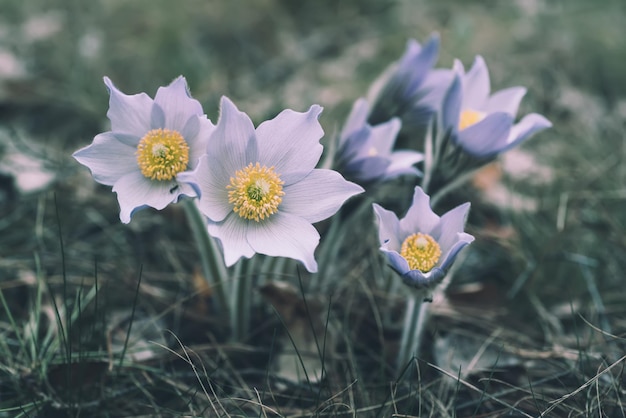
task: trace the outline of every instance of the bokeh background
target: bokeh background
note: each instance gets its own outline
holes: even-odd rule
[[[124,335],[131,308],[137,305],[145,340],[164,341],[159,330],[172,329],[188,345],[220,319],[207,316],[202,286],[196,279],[199,264],[183,212],[174,205],[161,212],[139,211],[128,226],[120,224],[115,194],[94,182],[88,171],[73,160],[70,154],[107,129],[108,95],[101,78],[106,75],[125,93],[154,92],[182,74],[212,121],[217,121],[219,97],[227,95],[258,124],[286,108],[303,111],[314,103],[322,105],[326,144],[339,131],[353,101],[364,94],[378,75],[403,53],[408,38],[424,42],[432,32],[440,33],[442,49],[437,66],[449,68],[456,57],[468,67],[479,53],[489,66],[493,90],[521,84],[529,88],[519,113],[539,112],[555,125],[478,173],[456,199],[473,201],[469,229],[477,238],[445,303],[432,309],[430,364],[453,372],[460,364],[482,370],[475,375],[464,375],[473,386],[449,384],[451,377],[428,365],[420,402],[398,403],[395,412],[417,417],[421,413],[499,416],[520,403],[531,416],[554,406],[555,416],[617,415],[624,395],[622,371],[625,325],[626,215],[625,129],[626,125],[626,3],[621,0],[473,0],[305,0],[180,0],[3,0],[0,4],[0,286],[6,300],[0,313],[1,332],[10,335],[12,321],[27,323],[35,294],[51,302],[69,288],[68,300],[99,278],[106,314],[95,313],[81,340],[87,335]],[[138,373],[129,372],[116,382],[94,361],[87,373],[111,384],[116,395],[107,398],[111,409],[101,415],[185,413],[191,403],[177,402],[198,388],[189,382],[189,367],[163,360],[167,353],[145,343],[155,361],[144,374],[160,372],[174,382],[179,374],[187,386],[160,392]],[[9,342],[3,342],[0,363],[0,410],[36,401],[43,403],[24,416],[70,416],[80,410],[93,412],[95,395],[89,393],[68,410],[46,402],[82,383],[72,380],[57,386],[53,368],[25,362]],[[364,416],[393,413],[388,377],[382,372],[379,380],[352,386],[350,378],[333,386],[347,405],[345,411],[359,411]],[[284,415],[309,412],[320,406],[308,392],[280,402]],[[347,277],[342,295],[359,295],[363,282]],[[247,384],[243,377],[218,393],[226,397]],[[488,368],[498,357],[505,362],[503,377]],[[84,343],[87,350],[106,352],[104,342]],[[140,265],[144,277],[136,301],[135,292]],[[400,397],[418,389],[407,382]],[[357,371],[340,369],[356,379]],[[384,363],[384,354],[370,355]]]

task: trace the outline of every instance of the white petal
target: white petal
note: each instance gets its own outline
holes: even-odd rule
[[[262,123],[256,130],[259,150],[259,160],[263,165],[274,166],[275,170],[286,184],[297,181],[308,174],[314,169],[322,154],[323,148],[319,141],[324,133],[318,119],[322,109],[319,105],[314,105],[305,113],[292,111],[288,109],[283,111],[273,119]]]
[[[127,95],[119,91],[108,77],[104,77],[104,82],[110,92],[109,107],[107,115],[111,122],[112,131],[125,133],[134,135],[140,138],[144,136],[150,129],[151,119],[151,113],[153,105],[153,101],[147,94],[143,93],[132,95]]]
[[[400,220],[401,233],[406,237],[414,233],[420,232],[430,234],[431,232],[439,222],[440,218],[432,210],[430,206],[430,198],[418,185],[415,189],[412,203],[404,218]]]
[[[242,257],[251,258],[255,253],[254,249],[248,244],[247,235],[248,231],[247,222],[234,213],[228,217],[221,223],[208,222],[208,231],[210,235],[216,238],[220,241],[224,255],[226,267],[230,267]]]
[[[512,127],[507,140],[507,145],[506,149],[509,149],[527,139],[534,134],[540,131],[548,128],[552,126],[552,123],[543,116],[535,113],[532,113],[527,115],[519,122]]]
[[[202,213],[214,222],[222,222],[232,211],[232,206],[228,201],[228,192],[227,187],[230,177],[223,166],[223,161],[212,155],[206,155],[200,158],[198,165],[194,171],[179,174],[178,179],[183,182],[195,184],[200,195],[198,206]]]
[[[401,236],[400,225],[398,218],[395,213],[392,212],[383,208],[377,204],[373,204],[373,208],[377,218],[379,241],[381,246],[391,251],[399,252],[401,247],[401,243],[407,237]]]
[[[301,261],[309,272],[317,272],[317,264],[314,257],[314,252],[319,242],[320,237],[318,231],[307,221],[297,216],[279,212],[260,222],[248,221],[248,242],[256,252],[272,256],[279,256],[286,257]]]
[[[463,232],[465,225],[468,213],[470,207],[470,203],[465,203],[449,211],[441,217],[440,223],[436,229],[432,234],[433,238],[437,241],[440,246],[443,255],[444,257],[447,253],[457,241],[459,233]]]
[[[490,82],[488,70],[484,59],[480,56],[476,56],[473,65],[463,78],[463,109],[467,109],[467,108],[476,110],[484,108],[490,92]]]
[[[390,156],[391,163],[387,169],[386,177],[389,178],[404,174],[412,174],[419,175],[420,173],[413,165],[424,160],[424,154],[415,151],[403,150],[399,150],[392,153]]]
[[[189,120],[185,129],[183,135],[189,147],[189,169],[192,169],[196,167],[200,157],[206,154],[208,141],[215,128],[215,126],[204,116],[200,116],[198,117],[194,117]],[[189,126],[195,123],[198,124],[195,135],[191,136]]]
[[[526,88],[522,87],[512,87],[506,89],[500,90],[492,95],[488,100],[484,109],[474,109],[478,110],[486,112],[484,113],[503,112],[509,113],[512,117],[516,116],[520,103],[526,92]]]
[[[311,223],[318,222],[331,216],[336,213],[347,199],[364,191],[360,186],[347,181],[336,171],[322,169],[314,169],[307,177],[284,188],[285,195],[279,209],[280,211],[301,217]]]
[[[112,132],[106,132],[100,134],[95,137],[92,144],[81,149],[75,152],[73,156],[78,162],[86,166],[90,169],[95,180],[102,184],[111,186],[124,175],[139,170],[135,154],[136,149],[121,142],[114,136]]]
[[[222,161],[224,167],[227,167],[229,175],[234,175],[235,171],[244,168],[252,160],[257,161],[255,133],[253,124],[249,117],[243,112],[239,111],[235,105],[226,97],[222,97],[220,104],[220,116],[216,127],[208,141],[207,148],[207,153]]]
[[[192,98],[189,93],[187,83],[184,77],[180,76],[165,87],[160,87],[157,92],[154,100],[155,104],[161,108],[165,116],[165,123],[163,128],[175,130],[182,133],[182,131],[190,117],[195,116],[199,116],[203,114],[202,107],[198,101]]]
[[[177,201],[181,193],[175,181],[161,181],[151,180],[145,177],[138,171],[127,174],[120,178],[114,185],[113,190],[118,196],[118,201],[120,205],[120,218],[123,223],[129,223],[132,215],[136,210],[146,206],[152,207],[158,210],[165,208],[170,203]]]

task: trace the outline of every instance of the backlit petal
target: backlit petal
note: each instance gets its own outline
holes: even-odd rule
[[[336,171],[322,169],[316,169],[300,181],[285,187],[283,199],[280,207],[280,211],[301,217],[311,223],[319,222],[335,214],[347,199],[364,191],[362,187],[347,181]]]
[[[95,137],[92,144],[74,152],[73,157],[80,163],[86,166],[90,169],[95,180],[100,183],[106,185],[111,186],[123,176],[131,172],[138,170],[138,166],[135,154],[136,149],[120,142],[111,131],[99,134]]]
[[[319,105],[312,105],[308,111],[304,113],[292,111],[288,109],[283,111],[273,119],[260,124],[256,131],[259,150],[259,161],[268,167],[273,166],[286,185],[298,181],[315,168],[321,156],[323,148],[319,141],[324,133],[318,119],[322,109]]]
[[[165,117],[165,123],[164,128],[175,130],[181,132],[191,116],[201,116],[203,112],[201,104],[190,96],[187,83],[184,77],[180,76],[166,86],[158,89],[153,102],[163,110]]]
[[[120,218],[123,223],[129,223],[132,215],[135,211],[143,207],[148,206],[160,210],[164,208],[169,204],[177,201],[180,194],[179,189],[173,190],[176,185],[176,181],[159,181],[151,180],[145,177],[138,171],[134,171],[120,178],[113,186],[113,192],[117,193],[120,206]]]
[[[230,267],[242,257],[251,258],[255,253],[254,249],[248,244],[247,236],[248,230],[247,223],[234,213],[228,217],[221,223],[208,222],[208,233],[219,240],[223,251],[226,266]]]
[[[314,257],[314,252],[319,242],[320,236],[316,229],[307,221],[297,216],[279,212],[267,219],[260,222],[248,221],[248,228],[247,235],[249,244],[256,252],[272,256],[279,256],[286,257],[301,261],[309,272],[317,272],[317,263]]]
[[[108,77],[104,77],[104,82],[110,92],[109,107],[107,115],[111,122],[111,130],[117,132],[129,133],[141,138],[150,130],[151,113],[153,105],[153,101],[147,94],[143,93],[132,95],[127,95],[119,91]]]

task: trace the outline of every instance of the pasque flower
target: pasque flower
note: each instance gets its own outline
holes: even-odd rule
[[[411,130],[413,126],[426,125],[439,105],[450,79],[450,70],[431,70],[437,60],[439,51],[439,38],[437,34],[433,34],[423,46],[413,39],[408,40],[405,52],[399,60],[391,65],[373,84],[368,94],[368,99],[372,107],[367,119],[370,124],[375,125],[388,121],[394,116],[401,118],[403,125],[403,130]]]
[[[430,288],[441,282],[447,272],[452,265],[459,251],[474,240],[473,236],[464,232],[465,223],[470,204],[466,203],[451,210],[440,217],[431,210],[429,197],[419,186],[415,188],[412,204],[404,217],[399,220],[395,213],[387,210],[376,204],[373,205],[378,223],[379,240],[381,244],[380,250],[384,253],[390,266],[399,274],[407,285],[417,288]]]
[[[374,126],[369,125],[366,121],[369,110],[368,101],[362,98],[356,101],[340,135],[337,163],[339,171],[349,179],[361,183],[365,183],[390,179],[406,174],[413,175],[421,174],[413,165],[423,160],[423,153],[407,150],[392,151],[398,133],[401,127],[401,122],[398,118],[394,118],[384,123]]]
[[[110,94],[109,109],[107,115],[111,123],[111,130],[97,135],[92,144],[77,151],[73,155],[76,160],[90,169],[95,180],[101,184],[112,186],[117,195],[120,207],[120,219],[125,223],[129,223],[133,213],[146,205],[160,210],[169,204],[177,201],[181,195],[196,195],[192,187],[177,180],[177,174],[194,168],[199,158],[205,152],[206,140],[215,127],[206,117],[199,102],[190,96],[186,81],[183,77],[178,77],[169,85],[158,89],[154,100],[144,93],[127,95],[119,91],[106,76],[104,80]]]
[[[301,261],[311,273],[318,269],[313,253],[321,238],[312,224],[327,218],[334,214],[348,198],[363,191],[362,187],[347,181],[336,171],[315,168],[324,147],[318,142],[324,133],[317,119],[323,109],[315,104],[305,113],[285,110],[271,120],[262,123],[255,129],[249,117],[238,109],[229,99],[222,97],[221,112],[216,128],[208,142],[206,152],[193,172],[179,174],[179,180],[192,182],[200,195],[198,207],[209,220],[208,232],[220,240],[227,266],[233,265],[240,257],[252,257],[255,253],[292,258]]]
[[[490,82],[488,70],[484,60],[481,56],[477,56],[470,70],[466,73],[461,62],[456,60],[454,64],[454,78],[443,101],[442,120],[444,128],[450,130],[453,140],[469,154],[479,157],[491,157],[512,148],[532,135],[553,125],[543,116],[534,112],[525,116],[517,123],[514,123],[519,105],[527,89],[523,87],[512,87],[490,94]]]

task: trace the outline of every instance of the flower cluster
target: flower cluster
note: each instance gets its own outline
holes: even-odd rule
[[[322,108],[314,104],[305,113],[286,110],[255,128],[250,118],[225,97],[221,100],[219,120],[215,126],[204,114],[200,103],[190,96],[185,78],[179,77],[168,86],[159,88],[153,100],[145,94],[126,95],[118,90],[107,77],[104,81],[110,92],[109,117],[112,130],[96,135],[92,144],[75,152],[73,157],[90,169],[96,181],[111,186],[118,197],[121,221],[128,224],[134,212],[145,206],[161,209],[183,197],[195,199],[197,207],[206,219],[206,232],[218,240],[227,266],[258,253],[300,260],[311,273],[319,269],[314,254],[321,237],[312,224],[330,217],[338,211],[347,199],[364,191],[363,187],[404,176],[417,180],[413,202],[403,220],[375,203],[381,249],[392,268],[412,287],[431,287],[442,280],[459,251],[474,239],[463,231],[469,204],[462,205],[440,217],[431,210],[429,194],[434,192],[431,181],[434,174],[453,166],[444,182],[495,157],[552,124],[544,117],[533,112],[514,122],[526,88],[514,87],[491,93],[489,74],[484,59],[478,56],[468,72],[457,59],[452,69],[434,69],[439,51],[439,36],[433,35],[423,46],[413,39],[408,41],[405,53],[376,80],[366,97],[356,100],[339,136],[337,150],[331,159],[334,170],[316,168],[323,151],[320,141],[324,132],[318,121]],[[414,142],[412,149],[394,149],[400,133]],[[420,138],[419,131],[428,125],[437,137]],[[458,163],[459,155],[476,161],[466,167]]]
[[[204,115],[200,103],[190,97],[185,79],[180,76],[168,86],[159,88],[154,100],[145,94],[124,95],[106,77],[104,81],[110,92],[110,107],[107,115],[111,122],[111,130],[97,135],[92,144],[75,152],[74,158],[90,169],[96,182],[111,186],[118,196],[121,222],[128,223],[136,210],[148,206],[159,210],[185,196],[197,198],[199,208],[208,220],[208,232],[220,241],[227,266],[232,265],[241,257],[250,257],[256,253],[293,258],[302,262],[310,272],[318,270],[313,253],[321,237],[312,225],[333,215],[348,198],[363,191],[362,187],[347,181],[336,171],[315,169],[323,150],[319,141],[324,133],[317,119],[323,108],[314,105],[305,114],[286,110],[272,120],[262,123],[255,130],[249,117],[238,110],[230,100],[222,98],[220,119],[215,126]]]
[[[449,189],[468,173],[551,125],[545,117],[536,113],[527,114],[517,124],[514,119],[527,88],[513,87],[491,93],[489,73],[484,59],[478,55],[467,73],[459,60],[455,61],[452,69],[433,68],[437,60],[440,42],[438,35],[433,35],[423,46],[414,40],[409,40],[404,54],[375,81],[369,91],[368,100],[360,99],[356,102],[339,138],[337,166],[344,175],[363,185],[376,181],[384,181],[405,174],[416,176],[421,174],[416,164],[425,171],[422,186],[430,192]],[[418,288],[431,287],[442,280],[458,252],[474,239],[462,231],[470,204],[462,205],[439,218],[431,211],[428,194],[417,186],[412,206],[401,221],[392,213],[374,203],[374,209],[378,219],[381,249],[393,269],[400,274],[406,284]],[[414,150],[394,150],[394,142],[401,135]],[[429,125],[431,136],[425,134]]]

